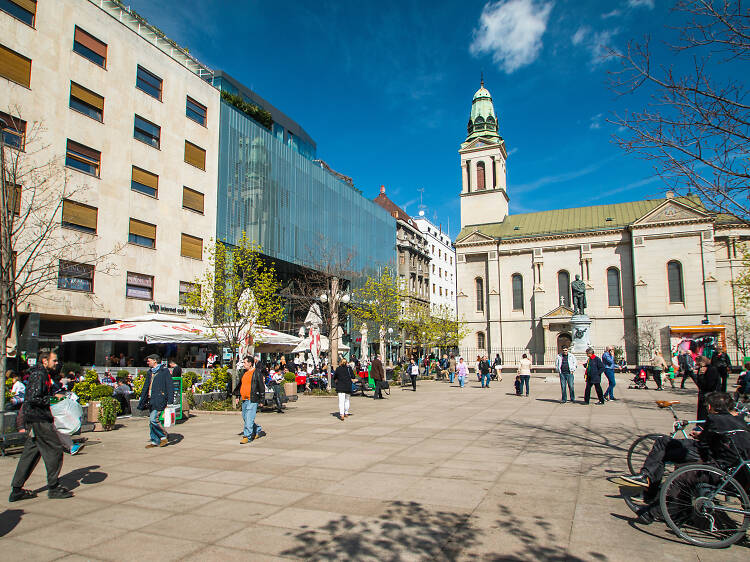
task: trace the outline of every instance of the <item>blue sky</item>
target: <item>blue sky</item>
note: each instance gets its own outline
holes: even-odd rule
[[[621,46],[648,33],[658,47],[671,16],[669,0],[508,0],[492,1],[358,0],[319,1],[215,0],[127,0],[132,7],[211,68],[226,70],[297,121],[318,143],[318,155],[338,171],[351,177],[368,198],[375,198],[382,183],[392,199],[416,216],[422,187],[428,216],[458,234],[460,178],[458,147],[465,137],[472,96],[479,86],[480,71],[492,96],[508,151],[508,191],[512,213],[659,197],[665,189],[648,164],[625,154],[610,141],[615,128],[605,121],[613,112],[641,106],[644,99],[616,97],[607,85],[607,71],[615,69],[614,62],[601,60],[602,45]]]

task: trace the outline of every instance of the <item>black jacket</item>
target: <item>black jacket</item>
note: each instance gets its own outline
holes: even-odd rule
[[[263,367],[258,366],[254,370],[251,381],[250,400],[253,403],[263,403],[265,399],[265,379],[267,375],[267,370]],[[233,395],[241,398],[241,391],[242,381],[247,371],[247,369],[240,374],[236,387],[234,388]]]
[[[26,382],[26,393],[22,408],[25,423],[38,422],[53,422],[54,418],[50,410],[50,398],[52,395],[52,382],[49,374],[46,368],[39,362],[30,372],[29,378]]]
[[[734,450],[728,443],[731,439],[746,459],[750,456],[750,436],[748,424],[742,418],[726,413],[708,414],[703,430],[698,437],[698,447],[701,457],[704,461],[715,460],[724,466],[735,466],[739,461]],[[723,436],[718,432],[740,429],[747,430],[730,436]]]
[[[721,379],[718,369],[712,365],[709,365],[705,372],[699,375],[697,379],[697,385],[699,390],[699,394],[703,395],[719,390],[721,385]]]
[[[589,359],[586,371],[587,383],[596,384],[601,384],[601,376],[604,371],[604,366],[602,360],[598,356],[594,356]]]
[[[491,368],[489,362],[486,360],[482,360],[479,364],[479,369],[482,374],[487,374],[490,372]]]
[[[164,365],[161,365],[153,377],[153,384],[151,384],[152,374],[151,369],[148,370],[144,383],[138,407],[139,410],[159,411],[163,411],[169,403],[173,400],[174,396],[173,383],[172,378],[168,370]],[[151,394],[149,397],[149,388],[151,385]]]
[[[333,375],[334,386],[337,392],[351,394],[352,390],[352,381],[354,377],[348,366],[338,366]]]

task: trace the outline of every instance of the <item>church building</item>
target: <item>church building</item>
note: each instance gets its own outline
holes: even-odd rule
[[[509,198],[512,194],[506,183],[507,148],[499,130],[491,94],[482,84],[473,99],[466,140],[459,149],[462,179],[461,202],[461,230],[456,239],[458,313],[468,330],[459,351],[472,362],[477,355],[502,355],[506,363],[517,362],[525,351],[535,364],[552,363],[560,347],[571,342],[571,283],[578,274],[586,286],[587,315],[591,318],[590,341],[598,353],[608,344],[621,348],[629,364],[646,361],[657,348],[667,356],[682,338],[704,337],[717,346],[725,345],[734,363],[739,358],[736,341],[748,312],[741,308],[732,286],[742,267],[742,246],[750,237],[750,228],[733,217],[709,212],[696,196],[676,197],[668,192],[665,198],[509,215]]]

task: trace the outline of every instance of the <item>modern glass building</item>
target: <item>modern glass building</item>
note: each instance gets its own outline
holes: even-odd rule
[[[335,249],[342,261],[351,253],[353,270],[366,275],[385,265],[395,265],[396,221],[383,209],[362,195],[350,179],[333,171],[323,162],[315,159],[315,143],[297,124],[224,73],[218,72],[213,84],[232,93],[241,94],[245,100],[260,106],[272,114],[274,124],[271,131],[226,101],[222,101],[220,110],[217,239],[233,244],[244,230],[249,238],[260,244],[263,253],[277,262],[277,271],[292,273],[300,268],[315,268],[320,262],[320,248]]]

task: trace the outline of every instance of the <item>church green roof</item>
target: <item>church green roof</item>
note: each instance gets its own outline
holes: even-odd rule
[[[491,237],[501,239],[515,239],[535,236],[556,235],[606,230],[621,230],[639,219],[665,202],[666,198],[643,200],[631,202],[563,209],[512,215],[507,216],[503,222],[464,226],[455,240],[458,241],[476,231]],[[697,196],[677,197],[673,199],[705,213],[707,211]]]

